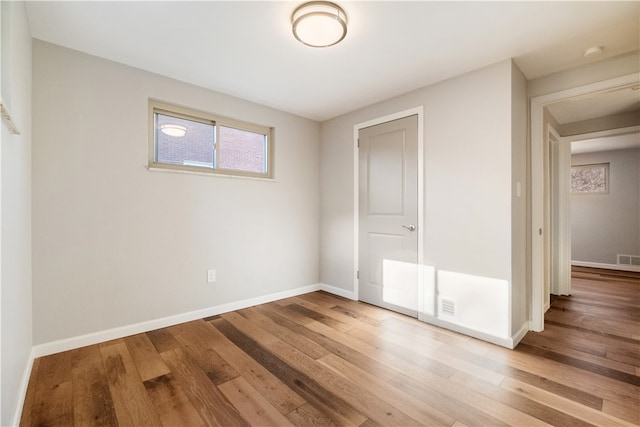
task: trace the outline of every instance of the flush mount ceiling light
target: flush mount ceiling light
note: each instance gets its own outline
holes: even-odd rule
[[[294,10],[291,20],[293,33],[297,40],[308,46],[315,47],[326,47],[334,45],[338,43],[344,39],[347,33],[347,18],[344,10],[334,3],[323,1],[311,1],[303,4]]]
[[[186,134],[186,127],[181,125],[175,124],[161,124],[160,127],[161,132],[162,132],[167,135],[175,137],[184,137]]]

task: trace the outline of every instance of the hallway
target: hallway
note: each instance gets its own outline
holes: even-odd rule
[[[545,330],[541,333],[530,332],[515,350],[558,362],[556,366],[560,369],[565,366],[572,371],[577,369],[589,374],[591,380],[565,384],[570,387],[565,391],[553,391],[568,399],[573,400],[636,424],[640,424],[640,376],[640,273],[572,267],[572,296],[552,297],[551,306],[545,316]]]

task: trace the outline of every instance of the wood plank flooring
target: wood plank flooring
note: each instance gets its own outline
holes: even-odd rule
[[[320,292],[308,294],[129,337],[35,359],[20,426],[408,426],[412,425],[475,426],[521,425],[526,426],[617,426],[640,425],[640,276],[612,275],[602,271],[575,269],[572,296],[554,298],[542,333],[529,333],[515,350],[509,350],[426,324],[392,312]]]

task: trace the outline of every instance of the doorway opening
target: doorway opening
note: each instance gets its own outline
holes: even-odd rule
[[[571,146],[571,185],[572,189],[571,202],[572,234],[571,240],[573,251],[572,266],[597,268],[620,271],[640,271],[640,125],[636,125],[585,134],[580,134],[565,138]],[[640,123],[640,111],[636,111],[637,116]],[[640,105],[640,92],[636,102]]]
[[[566,255],[570,250],[570,227],[560,219],[566,219],[569,206],[570,194],[564,186],[564,194],[558,194],[559,186],[554,187],[551,156],[555,137],[556,148],[562,147],[565,159],[567,151],[566,140],[559,135],[575,133],[579,127],[586,128],[585,120],[572,122],[573,127],[565,125],[563,129],[554,135],[550,128],[562,127],[551,113],[557,107],[571,103],[580,110],[585,110],[583,103],[598,104],[593,102],[594,97],[623,90],[633,90],[640,80],[640,73],[629,75],[538,97],[531,99],[531,212],[530,235],[531,263],[531,331],[542,331],[544,327],[544,314],[549,305],[549,292],[553,289],[561,293],[563,284],[568,286],[566,277],[570,277],[571,257]],[[558,173],[562,173],[566,180],[567,159],[555,165]],[[551,281],[555,278],[565,278],[554,287]],[[564,226],[565,232],[559,232]],[[596,123],[598,127],[604,123]]]

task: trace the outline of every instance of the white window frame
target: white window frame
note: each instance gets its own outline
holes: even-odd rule
[[[253,124],[201,111],[154,100],[149,100],[149,151],[148,166],[150,170],[162,170],[202,174],[269,179],[274,179],[274,129],[271,127]],[[222,126],[264,135],[266,139],[265,149],[266,165],[266,173],[259,173],[240,170],[219,168],[214,164],[212,168],[202,167],[196,165],[183,164],[185,165],[156,162],[156,128],[155,117],[157,113],[215,126],[216,140],[219,141],[219,130]]]

